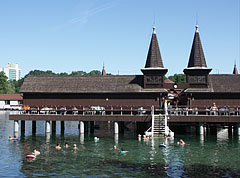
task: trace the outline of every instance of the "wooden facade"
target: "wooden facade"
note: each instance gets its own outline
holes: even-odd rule
[[[175,93],[176,106],[195,107],[210,107],[214,101],[220,107],[228,106],[229,107],[240,106],[240,77],[237,73],[228,75],[216,74],[213,75],[209,74],[211,70],[207,66],[197,26],[195,33],[192,47],[187,68],[184,69],[187,79],[187,83],[181,84],[165,83],[164,78],[168,70],[164,67],[157,39],[155,28],[154,27],[145,67],[141,70],[144,75],[128,75],[124,76],[116,75],[106,75],[105,68],[102,76],[66,76],[62,77],[56,76],[27,76],[25,79],[21,89],[23,96],[23,104],[32,107],[59,107],[64,106],[68,107],[75,106],[107,106],[149,107],[154,106],[161,109],[165,100],[170,92]]]

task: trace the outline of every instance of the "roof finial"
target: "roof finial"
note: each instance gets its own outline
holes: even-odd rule
[[[153,34],[156,34],[156,28],[154,23],[153,30]]]
[[[196,33],[200,32],[198,31],[198,27],[199,27],[197,23],[195,27],[196,29]]]

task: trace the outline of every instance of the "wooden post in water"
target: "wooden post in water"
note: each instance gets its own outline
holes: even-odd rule
[[[24,135],[25,133],[25,120],[22,120],[21,123],[21,134]]]
[[[84,132],[88,132],[88,121],[84,121]]]
[[[123,134],[124,134],[124,122],[120,122],[120,133]]]
[[[228,137],[232,137],[233,132],[232,131],[232,124],[230,122],[228,125]]]
[[[65,128],[65,122],[63,121],[61,121],[61,134],[64,134]]]
[[[210,134],[213,135],[217,135],[217,126],[215,124],[214,126],[210,126]]]
[[[94,133],[94,121],[90,121],[90,133]]]
[[[234,126],[234,134],[238,136],[240,136],[240,123],[236,123]]]
[[[56,121],[52,121],[52,133],[55,134],[56,134]]]
[[[36,121],[32,121],[32,134],[36,134]]]

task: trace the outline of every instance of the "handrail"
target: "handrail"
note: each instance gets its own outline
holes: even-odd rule
[[[162,108],[150,106],[95,106],[81,106],[73,105],[71,106],[46,106],[38,107],[40,106],[31,107],[27,110],[22,109],[20,114],[56,114],[56,115],[60,114],[64,115],[68,114],[81,115],[132,115],[132,116],[136,115],[147,116],[152,115],[152,113],[157,114],[164,114],[165,112]],[[217,109],[219,110],[213,111],[208,108],[210,107],[197,107],[193,108],[183,107],[174,107],[170,108],[170,107],[165,108],[169,116],[174,115],[183,115],[187,116],[200,115],[213,115],[222,116],[220,115],[228,116],[233,115],[240,116],[240,106],[236,107],[221,107]]]

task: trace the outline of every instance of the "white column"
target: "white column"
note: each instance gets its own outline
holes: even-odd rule
[[[80,134],[80,143],[83,144],[84,144],[84,134]]]
[[[119,129],[118,122],[114,122],[114,133],[117,134],[119,133]]]
[[[45,126],[45,131],[46,133],[50,133],[50,121],[46,121]]]
[[[19,130],[19,125],[18,120],[14,120],[14,132],[18,132]]]
[[[204,135],[204,128],[203,123],[199,123],[199,133],[200,135]]]
[[[80,127],[80,134],[84,134],[84,122],[83,121],[79,121]]]
[[[119,134],[114,134],[114,139],[116,146],[118,143]]]
[[[46,132],[46,143],[50,143],[50,133],[48,132]]]

